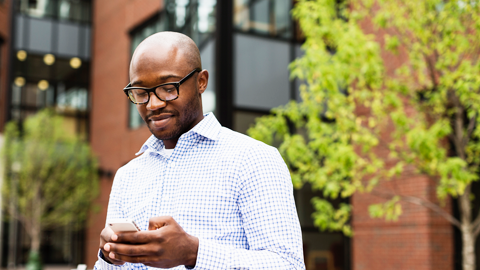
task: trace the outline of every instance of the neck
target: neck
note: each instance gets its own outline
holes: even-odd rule
[[[163,142],[166,150],[167,149],[174,149],[178,140],[179,139],[174,139],[170,140],[164,140]]]

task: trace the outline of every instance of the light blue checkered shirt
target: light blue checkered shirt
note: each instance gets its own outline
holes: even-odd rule
[[[144,153],[118,170],[111,191],[107,219],[120,218],[132,218],[142,230],[147,230],[150,217],[159,216],[172,216],[186,232],[199,238],[199,248],[195,269],[305,269],[302,245],[302,235],[294,202],[292,185],[289,172],[277,149],[221,126],[214,115],[210,113],[192,129],[180,137],[171,156],[167,157],[163,151],[163,142],[152,135],[137,154]],[[151,268],[144,265],[127,263],[122,266],[117,266],[109,264],[99,257],[94,269],[110,270]],[[173,269],[185,269],[184,265]]]

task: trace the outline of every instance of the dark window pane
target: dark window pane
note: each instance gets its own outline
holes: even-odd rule
[[[26,105],[30,107],[36,107],[37,103],[37,94],[39,91],[38,87],[37,89],[37,84],[32,83],[28,83],[24,86],[23,91],[22,99],[23,97],[22,104],[22,105]]]
[[[129,102],[129,127],[132,128],[137,128],[143,125],[144,123],[144,122],[137,110],[135,104]]]
[[[88,94],[87,89],[82,87],[75,86],[70,88],[65,91],[59,92],[57,99],[57,105],[59,109],[66,111],[88,111]]]
[[[90,22],[91,18],[91,2],[86,0],[20,0],[16,2],[17,4],[17,9],[20,13],[25,14],[32,17],[41,18],[49,18],[72,21],[77,22]]]
[[[259,1],[253,2],[251,14],[252,26],[253,30],[258,33],[267,34],[271,31],[271,27],[272,27],[270,20],[269,7],[269,0],[263,0]]]
[[[235,0],[234,13],[234,24],[236,29],[243,32],[248,32],[282,38],[290,38],[292,35],[292,21],[290,11],[292,7],[291,0]]]
[[[233,129],[238,132],[240,132],[244,134],[246,134],[247,130],[255,123],[255,119],[258,117],[262,116],[265,114],[255,112],[235,111],[234,114]]]
[[[292,24],[290,14],[291,4],[291,0],[277,0],[275,1],[274,10],[274,18],[273,20],[275,24],[275,32],[274,34],[282,37],[287,38],[291,37],[291,29]]]
[[[341,270],[345,269],[344,266],[344,237],[339,233],[322,233],[311,231],[313,232],[303,232],[303,239],[305,259],[306,268],[316,270],[330,269]]]

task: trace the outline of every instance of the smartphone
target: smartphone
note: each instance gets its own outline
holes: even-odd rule
[[[136,224],[133,220],[129,219],[112,219],[107,221],[107,226],[111,228],[115,233],[124,232],[133,232],[140,231],[139,227]]]

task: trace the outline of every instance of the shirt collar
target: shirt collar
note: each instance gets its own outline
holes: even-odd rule
[[[179,140],[180,140],[188,134],[193,133],[211,140],[217,140],[221,129],[221,125],[216,118],[211,112],[204,115],[204,119],[203,119],[196,125],[190,130],[181,136]],[[158,139],[152,134],[142,146],[141,149],[134,155],[139,155],[143,153],[148,150],[157,151],[161,150],[164,146],[163,141]]]

